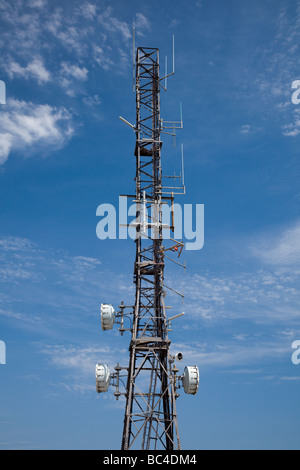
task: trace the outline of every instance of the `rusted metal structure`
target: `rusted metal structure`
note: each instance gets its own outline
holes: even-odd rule
[[[171,204],[171,214],[175,191],[185,192],[183,181],[181,187],[170,187],[163,184],[164,178],[162,171],[162,133],[174,135],[176,128],[182,128],[182,116],[179,122],[162,121],[160,113],[160,89],[166,89],[166,78],[174,73],[166,74],[160,79],[159,49],[140,47],[136,50],[135,65],[136,123],[133,125],[122,119],[134,129],[136,140],[134,153],[136,161],[136,191],[133,199],[136,205],[135,241],[136,251],[134,266],[135,300],[134,306],[125,306],[122,302],[119,312],[115,313],[112,306],[101,305],[102,329],[111,329],[115,320],[119,319],[121,334],[125,331],[123,320],[125,309],[129,309],[132,316],[129,365],[125,368],[117,365],[115,374],[110,374],[106,367],[98,364],[96,370],[97,392],[107,391],[109,383],[116,387],[115,396],[125,395],[126,400],[121,450],[139,449],[146,450],[154,449],[177,450],[181,449],[176,406],[176,400],[179,395],[177,389],[183,386],[186,393],[194,394],[198,391],[199,374],[197,366],[186,367],[183,375],[178,375],[179,370],[175,362],[182,360],[182,354],[170,355],[170,321],[183,314],[178,314],[171,318],[167,318],[165,303],[166,287],[164,283],[165,253],[168,250],[180,255],[184,244],[172,239],[169,247],[164,246],[163,231],[167,226],[163,223],[162,210],[164,204]],[[126,391],[120,393],[120,377],[126,376]],[[174,230],[173,217],[169,229]]]
[[[136,144],[135,148],[136,166],[136,201],[142,212],[136,216],[142,216],[146,226],[141,225],[137,227],[138,235],[136,239],[135,281],[136,287],[135,307],[128,374],[127,390],[122,449],[129,449],[140,434],[142,442],[142,449],[148,449],[159,440],[166,449],[180,448],[177,420],[174,372],[170,368],[170,359],[166,312],[164,306],[164,255],[161,216],[162,198],[161,135],[160,102],[159,49],[138,48],[136,58]],[[152,220],[145,222],[145,208],[151,210]],[[142,232],[151,229],[151,237]]]

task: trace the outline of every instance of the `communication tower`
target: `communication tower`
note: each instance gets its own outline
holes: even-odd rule
[[[182,114],[179,121],[163,121],[160,114],[160,93],[162,88],[166,91],[168,77],[174,74],[174,37],[173,39],[173,71],[160,78],[159,52],[158,48],[137,47],[134,63],[136,102],[136,121],[134,125],[120,117],[127,124],[132,127],[136,135],[136,141],[134,153],[136,161],[136,191],[132,198],[136,205],[135,239],[136,251],[134,266],[135,300],[134,306],[127,306],[121,303],[117,313],[110,304],[101,304],[101,323],[103,331],[112,329],[115,323],[119,324],[121,334],[129,330],[131,334],[129,365],[125,367],[117,365],[112,375],[106,364],[96,364],[96,388],[98,393],[106,392],[110,384],[116,388],[115,395],[117,400],[122,394],[126,399],[121,450],[137,449],[144,450],[160,449],[169,450],[181,450],[176,406],[177,390],[182,387],[187,394],[196,394],[199,386],[199,371],[197,366],[186,367],[180,376],[176,363],[182,361],[183,354],[171,355],[169,333],[172,321],[185,313],[180,313],[168,318],[166,312],[168,308],[165,304],[166,288],[164,281],[165,258],[170,258],[166,253],[180,256],[184,243],[169,237],[167,247],[163,236],[165,227],[174,231],[174,195],[185,193],[183,166],[181,176],[163,176],[161,156],[162,146],[161,134],[175,135],[175,130],[183,127]],[[166,203],[170,206],[172,218],[169,228],[163,222],[163,207]],[[181,187],[169,186],[164,184],[165,178],[181,178]],[[124,318],[128,314],[131,319],[131,328],[124,328]],[[120,382],[125,377],[126,383],[124,392],[121,391]]]

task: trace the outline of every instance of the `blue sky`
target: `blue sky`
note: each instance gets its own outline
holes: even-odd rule
[[[291,363],[293,341],[300,339],[299,282],[300,243],[299,180],[300,105],[292,104],[292,83],[300,78],[300,2],[295,0],[247,0],[97,1],[0,0],[0,79],[6,81],[6,104],[0,107],[0,339],[6,343],[8,364],[0,366],[0,449],[119,449],[121,440],[124,401],[115,402],[112,390],[101,397],[95,391],[94,366],[98,362],[127,365],[129,337],[100,331],[99,309],[101,302],[134,302],[132,277],[135,246],[131,240],[99,240],[96,235],[96,208],[103,203],[118,204],[118,195],[134,191],[134,133],[117,118],[120,114],[133,123],[135,119],[135,97],[132,91],[132,21],[136,22],[136,45],[159,47],[163,63],[166,54],[171,64],[173,33],[175,37],[176,72],[161,100],[162,118],[170,120],[179,118],[179,101],[183,105],[184,128],[178,135],[176,148],[168,137],[164,138],[163,163],[165,172],[180,171],[180,143],[184,142],[186,195],[176,202],[205,205],[205,245],[201,251],[185,251],[183,255],[188,267],[185,274],[171,262],[166,268],[166,284],[185,292],[184,303],[173,294],[166,297],[176,313],[184,310],[187,314],[173,323],[172,352],[183,351],[183,365],[198,364],[201,376],[199,392],[194,398],[181,394],[178,403],[180,435],[184,449],[299,449],[299,401],[300,367]]]

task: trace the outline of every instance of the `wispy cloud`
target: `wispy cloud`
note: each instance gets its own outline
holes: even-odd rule
[[[97,64],[105,70],[108,71],[114,64],[113,60],[110,58],[101,46],[94,44],[93,49],[93,57]]]
[[[28,0],[28,3],[29,7],[34,8],[42,8],[46,6],[47,4],[47,0]]]
[[[95,367],[97,363],[106,363],[109,367],[112,374],[114,372],[114,368],[118,362],[123,360],[127,362],[127,350],[121,349],[115,346],[113,348],[106,345],[100,346],[94,346],[82,347],[77,345],[45,344],[37,344],[38,351],[43,355],[50,366],[56,368],[61,373],[61,380],[52,385],[57,394],[61,389],[70,393],[77,394],[96,393],[95,374]],[[109,393],[106,398],[113,400],[113,396]]]
[[[66,91],[67,94],[72,97],[76,96],[78,89],[78,84],[87,81],[89,71],[85,66],[81,67],[76,64],[71,64],[67,62],[61,62],[61,69],[59,73],[59,79],[58,77],[59,82]]]
[[[169,279],[169,285],[176,285],[178,290],[185,293],[184,309],[188,314],[189,318],[197,318],[208,323],[215,324],[219,321],[228,320],[245,320],[249,319],[254,323],[264,325],[274,322],[292,324],[299,319],[299,312],[300,294],[298,288],[300,273],[283,270],[275,270],[264,268],[259,262],[259,268],[255,270],[236,273],[225,273],[217,275],[212,272],[200,274],[187,275],[185,280]]]
[[[10,78],[19,77],[26,80],[31,79],[35,79],[39,84],[43,84],[49,82],[51,75],[49,71],[45,67],[42,58],[36,58],[26,65],[23,68],[20,64],[13,60],[7,62],[6,67],[7,72]]]
[[[73,393],[96,393],[94,375],[96,363],[103,362],[107,363],[113,371],[118,361],[127,362],[127,346],[125,349],[119,334],[113,332],[110,338],[101,336],[100,304],[107,296],[113,301],[122,294],[130,292],[130,286],[124,283],[123,278],[113,273],[104,271],[100,259],[79,254],[74,256],[60,250],[44,249],[27,239],[3,236],[0,239],[0,292],[5,292],[5,296],[0,295],[0,326],[7,325],[16,330],[27,331],[36,333],[38,340],[31,345],[45,360],[48,368],[55,371],[57,381],[48,384],[54,393],[68,392]],[[94,333],[96,329],[97,335],[96,345]],[[83,337],[87,338],[82,346]]]
[[[300,258],[300,222],[296,222],[293,226],[283,229],[280,233],[269,235],[253,248],[253,253],[265,263],[277,266],[299,266]]]
[[[88,71],[85,67],[81,67],[77,65],[66,63],[68,62],[62,62],[61,67],[61,71],[63,75],[70,76],[78,79],[79,80],[83,80],[83,81],[87,80],[88,75]]]
[[[106,346],[102,347],[81,347],[73,345],[62,345],[52,344],[43,346],[41,352],[48,356],[52,364],[59,368],[68,369],[68,371],[72,370],[78,374],[79,373],[92,377],[91,371],[93,372],[96,364],[102,356],[110,356],[111,352],[110,348]]]
[[[17,329],[29,324],[26,320],[30,316],[43,319],[42,326],[51,332],[59,323],[61,330],[73,328],[88,328],[86,320],[91,317],[97,321],[101,301],[108,296],[114,299],[131,291],[132,286],[125,283],[122,277],[105,271],[99,259],[81,255],[71,256],[64,252],[43,249],[28,240],[14,237],[0,237],[0,291],[6,294],[0,297],[0,307],[3,316],[12,321],[18,318],[23,320],[14,324]],[[49,312],[57,312],[59,309],[60,315],[54,314],[49,315]],[[33,326],[38,326],[36,321]]]
[[[98,94],[94,94],[93,96],[87,96],[83,98],[83,102],[88,106],[92,107],[94,106],[98,106],[102,103],[102,99],[100,98]]]
[[[281,130],[282,134],[287,137],[294,137],[299,135],[300,123],[291,101],[292,94],[291,85],[299,76],[298,63],[300,31],[299,27],[300,23],[300,6],[298,2],[294,2],[291,9],[287,2],[283,2],[278,15],[274,22],[275,30],[273,37],[266,47],[258,47],[256,54],[256,64],[260,63],[264,66],[260,68],[254,81],[262,103],[263,101],[273,115],[278,117],[278,121],[282,121]],[[274,106],[275,108],[277,114],[274,114]]]
[[[45,320],[39,316],[26,314],[14,311],[6,310],[4,310],[0,308],[0,316],[5,317],[14,321],[20,322],[22,324],[29,324],[38,326],[42,326],[45,322]]]
[[[100,12],[96,4],[89,2],[74,2],[74,8],[66,14],[66,7],[62,5],[58,7],[47,3],[41,0],[33,0],[30,4],[32,9],[30,15],[24,7],[23,2],[17,1],[10,5],[3,0],[0,4],[1,18],[4,25],[0,41],[0,45],[5,53],[2,58],[2,66],[11,78],[21,77],[36,80],[41,84],[46,84],[51,79],[52,85],[62,85],[65,89],[67,76],[80,81],[87,79],[87,68],[86,64],[95,62],[105,70],[114,65],[116,70],[122,70],[129,59],[131,50],[128,46],[128,41],[132,38],[131,26],[115,14],[112,7],[108,7]],[[69,61],[62,61],[62,69],[58,67],[56,63],[51,62],[51,71],[46,59],[50,52],[62,56],[62,52],[66,53]],[[136,20],[139,32],[149,30],[150,24],[146,17],[141,13],[137,13]],[[60,79],[63,71],[65,80]]]
[[[233,341],[226,341],[212,345],[202,345],[196,342],[186,343],[176,343],[173,347],[182,352],[184,357],[184,364],[197,364],[203,370],[208,368],[212,369],[216,369],[224,371],[228,368],[234,368],[238,367],[239,373],[244,374],[249,374],[249,369],[254,373],[260,373],[267,367],[271,360],[290,358],[290,345],[278,338],[277,342],[273,339],[268,341],[264,337],[264,341],[253,340],[249,341],[245,344],[241,344]],[[253,372],[253,366],[258,364],[263,368],[257,369]]]
[[[56,8],[45,23],[45,29],[57,40],[59,45],[73,54],[75,53],[78,57],[84,57],[82,56],[88,52],[88,44],[86,40],[88,33],[87,27],[82,26],[79,30],[78,23],[78,18],[74,14],[66,18],[62,8]],[[55,47],[55,43],[51,42],[52,48]],[[43,33],[43,26],[41,29],[41,33]]]
[[[78,13],[88,19],[91,20],[95,18],[97,14],[97,5],[87,2],[83,2],[78,8]]]
[[[117,331],[113,331],[109,337],[99,335],[100,346],[95,346],[89,339],[84,347],[77,344],[68,345],[66,341],[70,334],[70,328],[80,330],[81,337],[97,325],[101,334],[99,307],[105,297],[117,305],[126,291],[125,299],[134,297],[134,289],[130,282],[112,272],[107,272],[99,259],[84,255],[71,256],[66,253],[43,249],[27,239],[0,236],[0,281],[7,296],[0,299],[0,318],[19,328],[33,329],[46,334],[48,339],[41,345],[37,346],[46,357],[50,365],[62,370],[62,383],[82,384],[81,393],[91,390],[91,381],[96,363],[104,361],[113,369],[117,362],[127,363],[127,348],[124,350]],[[297,325],[299,320],[299,293],[297,288],[300,274],[260,269],[253,272],[217,275],[213,273],[192,274],[181,280],[176,279],[176,289],[185,291],[185,305],[180,307],[187,313],[182,330],[191,335],[189,341],[182,342],[182,334],[174,331],[172,350],[183,352],[185,365],[197,364],[203,369],[223,371],[227,368],[238,369],[246,374],[248,370],[262,370],[261,377],[269,364],[276,360],[290,360],[292,340],[298,335]],[[202,331],[202,344],[197,338],[200,327]],[[59,330],[62,344],[57,344],[57,330]],[[281,370],[275,374],[276,380],[284,375]],[[18,300],[12,300],[17,287]],[[172,294],[167,300],[173,304]],[[72,381],[63,380],[68,376]],[[50,313],[59,311],[59,315]],[[226,324],[226,333],[222,328]]]
[[[147,18],[146,16],[141,13],[136,13],[135,19],[134,23],[136,32],[138,36],[144,36],[145,32],[149,32],[151,30],[151,26],[150,22]]]
[[[282,126],[282,132],[284,136],[289,137],[295,137],[299,135],[300,133],[300,120],[299,109],[294,109],[292,113],[291,114],[291,122]]]
[[[120,21],[117,17],[113,15],[113,10],[111,7],[107,7],[102,14],[99,15],[98,20],[99,24],[104,28],[104,30],[110,33],[116,33],[120,35],[123,40],[128,41],[132,36],[129,26],[126,22]]]
[[[8,101],[4,111],[0,114],[0,164],[3,164],[8,158],[12,151],[22,151],[26,148],[27,150],[42,146],[48,150],[58,148],[64,145],[72,135],[74,131],[72,124],[72,118],[69,112],[64,108],[58,108],[47,105],[38,105],[28,102],[11,99]]]
[[[9,251],[29,251],[35,248],[35,246],[30,240],[22,238],[9,236],[9,237],[0,238],[0,250]]]
[[[240,133],[243,134],[248,134],[251,130],[251,126],[247,124],[244,125],[243,124],[240,130]]]

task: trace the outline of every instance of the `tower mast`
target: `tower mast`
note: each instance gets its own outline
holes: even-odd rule
[[[170,340],[168,339],[166,315],[164,304],[164,253],[162,247],[163,238],[162,231],[162,191],[160,101],[159,62],[159,50],[150,48],[138,48],[136,58],[136,144],[135,148],[136,166],[136,201],[139,212],[136,219],[146,220],[146,225],[137,225],[136,250],[136,258],[134,272],[134,279],[136,290],[132,337],[130,345],[130,359],[128,375],[126,404],[122,445],[122,449],[130,449],[136,440],[141,440],[142,449],[156,448],[159,440],[165,449],[181,448],[178,432],[175,396],[174,375],[170,368]],[[151,221],[148,226],[145,216],[151,209]],[[151,229],[151,237],[143,233]]]
[[[129,349],[130,354],[128,367],[115,367],[116,373],[112,375],[106,365],[96,364],[96,386],[98,393],[106,392],[110,384],[116,387],[115,396],[125,395],[126,400],[121,448],[125,450],[137,449],[146,450],[158,449],[171,450],[181,450],[176,407],[177,392],[181,381],[186,393],[191,394],[197,393],[199,382],[199,372],[197,366],[185,367],[184,374],[180,376],[174,360],[182,360],[182,353],[172,357],[170,350],[171,341],[168,336],[170,321],[183,314],[167,319],[164,300],[166,295],[164,283],[165,251],[169,250],[181,253],[184,244],[172,239],[173,246],[167,249],[164,247],[163,228],[175,229],[173,218],[170,227],[163,223],[163,205],[169,201],[174,202],[174,191],[185,188],[168,187],[163,184],[161,157],[162,144],[161,135],[170,129],[182,128],[182,122],[163,122],[160,116],[160,91],[163,87],[161,82],[170,74],[160,79],[159,51],[157,48],[139,47],[136,52],[135,71],[136,111],[136,126],[121,118],[134,129],[136,136],[135,150],[136,168],[136,189],[134,200],[136,207],[135,237],[136,251],[134,267],[135,305],[128,307],[121,303],[120,310],[117,314],[111,305],[101,304],[101,317],[102,329],[107,330],[111,329],[118,318],[121,325],[121,335],[125,330],[123,322],[124,310],[130,307],[132,317],[131,338]],[[121,393],[119,389],[122,370],[127,378],[125,392]]]

